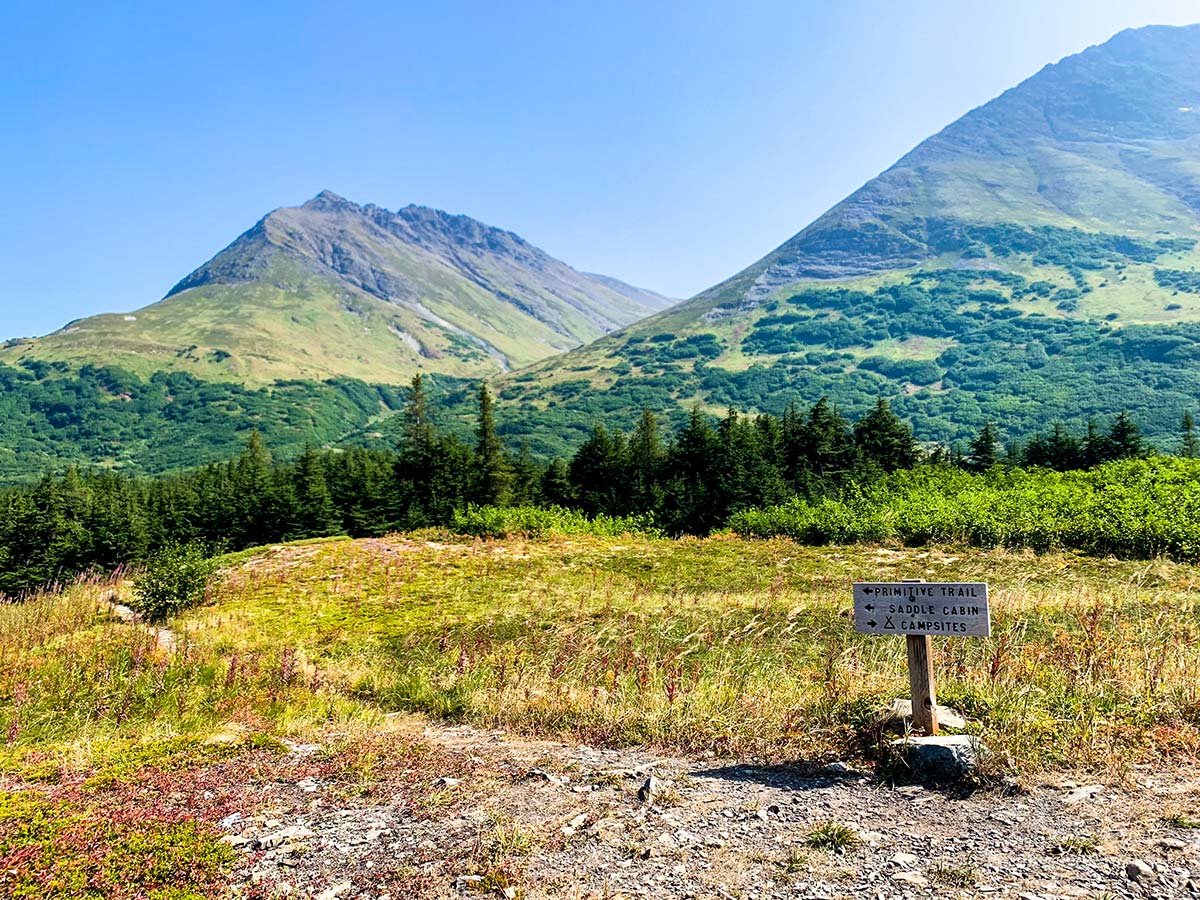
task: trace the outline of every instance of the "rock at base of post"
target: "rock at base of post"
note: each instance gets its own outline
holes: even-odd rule
[[[893,700],[890,706],[880,711],[875,721],[875,727],[885,730],[891,729],[903,731],[908,725],[912,718],[912,701],[906,698],[898,698]],[[967,727],[966,719],[954,709],[940,705],[935,706],[939,727],[961,730]]]
[[[941,783],[960,781],[972,774],[989,752],[978,738],[970,735],[946,735],[913,737],[893,741],[891,745],[917,780]]]

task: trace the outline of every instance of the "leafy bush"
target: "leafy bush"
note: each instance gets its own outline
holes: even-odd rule
[[[498,538],[513,536],[539,537],[551,534],[574,535],[619,536],[625,534],[659,536],[663,533],[655,526],[651,513],[625,517],[604,515],[588,516],[584,513],[556,506],[543,507],[531,506],[507,507],[483,506],[470,506],[464,510],[454,512],[451,528],[458,533],[481,537]]]
[[[885,376],[911,382],[920,385],[932,384],[942,377],[942,370],[932,360],[892,359],[881,356],[869,356],[859,363],[860,368],[876,372]]]
[[[201,547],[195,544],[171,544],[155,552],[149,557],[143,570],[134,580],[135,610],[149,622],[161,622],[185,609],[195,606],[204,598],[209,577],[214,569],[214,564]]]
[[[1200,560],[1200,460],[1157,458],[1109,463],[1089,471],[994,470],[979,476],[940,466],[899,472],[865,488],[848,490],[840,497],[811,502],[799,499],[771,508],[746,510],[733,516],[728,525],[739,535],[759,537],[784,536],[809,544],[891,541],[913,546],[935,543],[965,546],[1027,548],[1042,551],[1065,549],[1126,558],[1168,557],[1186,561]]]
[[[1160,287],[1172,289],[1189,293],[1200,293],[1200,272],[1183,270],[1167,269],[1156,269],[1154,273],[1155,282]]]

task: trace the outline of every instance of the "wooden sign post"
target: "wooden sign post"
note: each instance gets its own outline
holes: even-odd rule
[[[937,717],[936,690],[932,661],[932,638],[928,635],[911,635],[906,635],[906,645],[913,727],[922,730],[929,735],[937,735],[939,729]]]
[[[932,635],[989,636],[991,632],[987,583],[903,582],[855,583],[853,587],[855,631],[867,634],[905,634],[913,726],[930,735],[938,734],[936,690],[932,661]]]

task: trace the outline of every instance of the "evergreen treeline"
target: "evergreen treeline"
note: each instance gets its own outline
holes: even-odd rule
[[[979,471],[1003,462],[1069,469],[1146,453],[1139,431],[1123,414],[1106,433],[1093,426],[1080,438],[1058,428],[1022,447],[1003,448],[998,431],[989,423],[964,455],[940,448],[925,453],[883,399],[861,420],[851,423],[826,399],[803,411],[794,406],[781,416],[728,414],[716,424],[697,409],[674,436],[664,435],[653,413],[644,412],[628,435],[598,425],[569,460],[537,461],[524,446],[514,454],[504,447],[497,430],[491,393],[480,387],[474,440],[469,442],[433,427],[425,385],[417,376],[402,415],[402,433],[397,450],[316,451],[310,447],[293,461],[274,461],[259,434],[253,434],[239,458],[169,477],[136,479],[98,470],[45,476],[34,486],[0,491],[0,593],[12,595],[93,568],[112,569],[168,544],[197,542],[231,550],[284,540],[343,534],[362,536],[450,523],[455,512],[468,506],[557,505],[613,517],[649,513],[667,533],[706,534],[740,511],[783,503],[794,497],[816,499],[922,463],[945,463]],[[1196,455],[1198,441],[1189,415],[1184,420],[1182,455]]]

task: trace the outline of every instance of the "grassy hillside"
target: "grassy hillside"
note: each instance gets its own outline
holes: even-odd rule
[[[854,417],[866,411],[879,396],[889,397],[923,440],[964,441],[989,420],[998,423],[1009,438],[1026,436],[1058,420],[1081,429],[1090,417],[1106,418],[1127,408],[1150,435],[1171,446],[1183,411],[1193,407],[1200,385],[1200,295],[1196,281],[1200,264],[1193,238],[1115,236],[1068,229],[966,228],[973,248],[968,255],[950,252],[905,271],[835,281],[803,282],[779,288],[751,306],[741,297],[703,296],[557,359],[508,376],[499,383],[519,434],[581,433],[594,416],[627,428],[630,408],[642,406],[677,415],[695,402],[714,413],[733,406],[779,413],[793,401],[810,403],[827,394]]]
[[[794,399],[807,404],[826,394],[856,416],[880,396],[888,397],[925,440],[962,441],[991,419],[1019,438],[1059,420],[1080,428],[1087,420],[1130,408],[1149,433],[1167,440],[1200,388],[1196,334],[1200,316],[1200,104],[1200,32],[1200,27],[1132,30],[1044,70],[933,136],[756,264],[684,303],[571,353],[502,379],[504,398],[525,423],[517,430],[551,442],[558,429],[582,430],[593,415],[619,425],[631,406],[675,413],[695,403],[715,412],[729,405],[778,412]]]
[[[352,437],[359,442],[379,439],[376,429],[404,403],[404,394],[387,385],[371,385],[351,379],[297,380],[255,388],[232,382],[205,381],[183,372],[159,372],[147,378],[113,367],[72,370],[65,364],[38,364],[14,368],[0,364],[0,484],[31,480],[48,469],[60,471],[71,465],[93,465],[133,472],[163,472],[224,460],[238,452],[252,431],[261,431],[275,451],[290,459],[308,445],[335,444]],[[453,379],[434,381],[429,386],[436,397],[461,388]]]
[[[781,285],[808,278],[847,277],[907,267],[939,255],[946,235],[931,223],[1047,225],[1121,234],[1195,234],[1200,186],[1200,105],[1200,25],[1182,28],[1151,27],[1121,32],[1109,41],[1048,66],[1020,84],[945,127],[742,274],[754,278],[748,297],[760,296]]]
[[[0,349],[0,362],[16,364],[29,360],[118,366],[147,377],[158,371],[182,371],[204,379],[260,386],[277,380],[349,377],[382,384],[401,384],[419,372],[483,378],[565,351],[664,307],[672,301],[609,278],[579,273],[512,234],[466,218],[412,206],[394,213],[372,206],[360,206],[326,192],[300,207],[275,210],[213,259],[182,280],[162,301],[130,313],[103,315],[77,321],[42,339],[11,341]]]

